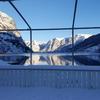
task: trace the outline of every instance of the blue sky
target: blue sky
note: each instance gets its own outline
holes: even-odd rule
[[[75,0],[19,0],[13,3],[16,5],[16,6],[24,16],[27,20],[33,29],[34,28],[49,28],[66,27],[71,27],[72,23],[73,12],[74,4]],[[76,22],[75,26],[77,27],[94,26],[100,26],[100,0],[79,0],[78,4],[78,8]],[[42,31],[37,32],[33,32],[33,40],[47,41],[50,39],[57,37],[66,37],[70,36],[71,38],[71,31]],[[17,28],[27,28],[27,27],[22,20],[8,3],[0,3],[0,11],[3,11],[14,18],[16,22],[17,26]],[[99,30],[79,30],[74,32],[77,34],[83,34],[87,33],[94,34],[99,33]],[[23,39],[28,40],[29,40],[29,33],[25,32],[21,32]]]

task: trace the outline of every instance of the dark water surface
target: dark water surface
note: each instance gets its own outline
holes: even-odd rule
[[[51,54],[45,53],[35,53],[33,54],[32,55],[32,64],[35,65],[57,65],[61,66],[72,65],[76,66],[77,65],[87,65],[96,66],[100,66],[100,54],[75,54],[73,57],[72,54],[59,54],[55,53]],[[1,60],[9,64],[16,65],[30,65],[30,59],[31,61],[30,57],[30,54],[18,54],[20,55],[15,54],[11,55],[13,54],[10,54],[6,55],[0,55],[0,60]]]

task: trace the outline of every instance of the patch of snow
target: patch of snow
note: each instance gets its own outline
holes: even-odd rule
[[[90,37],[91,36],[93,35],[91,34],[77,34],[77,36],[83,36],[85,39]]]
[[[74,39],[75,43],[79,43],[84,40],[90,37],[91,36],[93,35],[90,34],[79,34],[75,35]]]
[[[6,88],[2,88],[1,86],[0,91],[0,99],[3,100],[100,100],[100,90],[98,89],[99,90],[87,89],[82,89],[72,88],[74,89],[70,88],[65,88],[61,89],[59,88],[60,89],[52,88],[43,88],[45,87],[41,88],[42,87],[38,88],[34,88],[36,87],[32,88],[33,87],[28,88],[10,88],[12,87]]]
[[[0,66],[3,65],[10,65],[8,63],[1,60],[0,61]]]
[[[55,39],[60,41],[64,39],[65,38],[55,38]]]

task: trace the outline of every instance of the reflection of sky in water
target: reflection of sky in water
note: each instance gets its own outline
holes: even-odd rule
[[[96,54],[98,55],[93,54],[95,55],[88,54],[90,55],[81,54],[83,55],[76,54],[74,57],[70,54],[33,54],[32,57],[32,64],[35,65],[57,65],[61,66],[72,65],[95,65],[99,66],[100,65],[100,61],[99,58],[100,60],[100,55]],[[0,60],[2,60],[10,64],[21,65],[30,65],[30,55],[28,54],[24,55],[0,55]]]

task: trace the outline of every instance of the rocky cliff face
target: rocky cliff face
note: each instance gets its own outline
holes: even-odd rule
[[[16,24],[13,18],[12,18],[5,13],[0,11],[0,30],[14,29],[16,29]],[[15,32],[11,32],[13,33],[18,37],[20,37],[20,33],[17,31],[13,31]],[[7,31],[2,31],[5,32],[9,32]]]
[[[32,41],[32,51],[37,52],[41,51],[40,50],[40,46],[38,42],[36,41]],[[29,48],[30,46],[30,41],[25,41],[26,44]]]
[[[97,35],[93,35],[76,44],[74,46],[74,51],[77,52],[89,52],[100,53],[100,34],[95,34]],[[61,47],[63,48],[58,49],[57,53],[58,52],[72,52],[72,45],[69,45],[65,46]]]
[[[70,51],[73,52],[70,50],[68,51],[67,50],[67,49],[72,48],[72,38],[70,37],[68,38],[66,38],[62,41],[66,41],[63,46],[61,46],[55,51],[57,52],[61,51],[59,52],[66,52],[66,51],[69,52]],[[74,36],[74,45],[77,45],[84,41],[86,39],[92,36],[93,35],[87,34],[78,34]]]
[[[72,44],[72,38],[70,37],[66,38],[55,38],[50,40],[46,43],[44,43],[36,41],[32,41],[32,50],[35,52],[50,52],[59,51],[64,47]],[[79,35],[75,35],[74,40],[75,45],[78,44],[86,39],[92,35],[88,34],[79,34],[81,35],[77,34]],[[29,41],[25,41],[26,44],[29,48],[30,46],[30,42]]]
[[[99,49],[100,51],[100,33],[95,35],[94,35],[86,39],[80,43],[76,45],[75,44],[74,50],[77,51],[82,51],[95,52],[100,52]]]
[[[27,47],[22,38],[20,35],[21,34],[17,31],[12,32],[8,31],[0,31],[0,53],[24,53],[32,51],[28,48],[30,47]],[[0,11],[0,30],[15,29],[16,29],[16,25],[14,20],[6,14]]]
[[[6,32],[0,32],[0,53],[22,53],[29,52],[29,48],[26,46],[21,37],[16,37],[15,34]]]
[[[52,51],[56,50],[59,46],[63,45],[62,41],[61,43],[62,39],[55,38],[53,39],[48,41],[46,45],[42,51],[46,52],[51,51]]]
[[[72,38],[70,37],[66,38],[55,38],[51,40],[48,41],[45,45],[43,49],[40,50],[43,52],[52,52],[62,48],[62,47],[67,46],[72,44]],[[81,42],[87,38],[91,36],[92,35],[86,34],[83,34],[79,35],[75,35],[74,39],[74,43],[77,44]]]
[[[40,41],[37,41],[33,40],[32,43],[32,51],[35,52],[42,52],[45,47],[47,44],[48,43],[44,43]],[[30,41],[25,41],[25,43],[29,48],[30,46]]]

